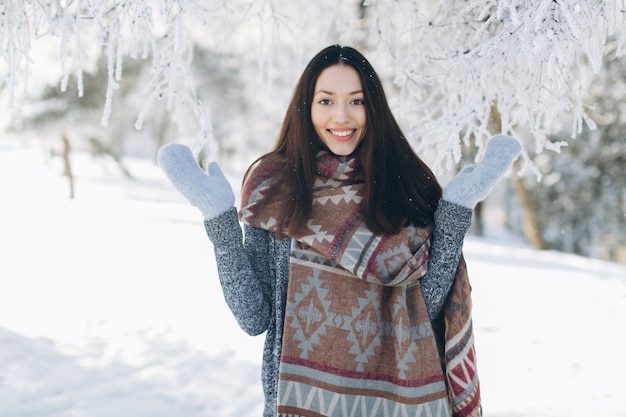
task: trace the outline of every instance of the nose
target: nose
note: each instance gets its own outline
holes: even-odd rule
[[[335,121],[339,123],[344,123],[348,121],[349,119],[349,106],[347,103],[343,103],[339,102],[335,107],[335,113],[334,111]]]

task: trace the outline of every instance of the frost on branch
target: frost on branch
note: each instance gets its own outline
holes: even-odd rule
[[[95,63],[100,55],[104,53],[107,61],[106,94],[103,100],[102,126],[107,125],[111,115],[113,98],[123,75],[124,59],[153,59],[152,77],[146,90],[147,100],[136,124],[140,128],[146,113],[156,100],[164,101],[168,111],[175,113],[181,111],[180,106],[195,116],[199,128],[198,137],[204,141],[212,139],[208,116],[201,103],[195,96],[194,83],[190,73],[192,43],[187,34],[183,22],[186,17],[203,23],[201,2],[192,0],[164,0],[159,2],[144,0],[51,0],[45,1],[5,0],[1,6],[0,37],[1,54],[0,69],[0,88],[7,91],[9,108],[13,105],[17,87],[21,84],[26,90],[31,62],[35,62],[33,54],[33,42],[45,38],[53,39],[58,52],[61,91],[65,91],[71,79],[75,79],[79,96],[83,95],[83,73],[86,67]]]
[[[29,62],[29,53],[31,45],[31,36],[37,33],[36,28],[31,33],[31,25],[36,27],[37,23],[45,18],[46,11],[42,6],[34,5],[28,14],[24,7],[30,8],[26,3],[20,0],[5,0],[1,6],[0,23],[0,51],[4,66],[0,66],[2,73],[0,80],[0,88],[8,90],[9,97],[8,104],[12,107],[15,94],[16,82],[16,78],[18,71],[21,67],[25,68],[27,73]],[[30,15],[33,22],[29,21],[29,15]]]
[[[199,124],[199,129],[196,136],[196,152],[207,143],[210,147],[209,151],[214,152],[215,145],[210,121],[207,111],[197,96],[193,77],[190,70],[192,55],[191,43],[182,43],[181,21],[171,27],[176,29],[159,41],[156,46],[156,57],[154,61],[150,80],[145,91],[147,98],[135,125],[137,129],[141,129],[144,119],[156,101],[161,101],[165,103],[167,110],[174,113],[174,119],[183,124],[187,113],[191,113]]]
[[[191,71],[194,47],[214,51],[228,50],[242,57],[242,73],[257,75],[246,79],[248,84],[256,84],[255,79],[279,89],[272,97],[282,97],[294,84],[275,80],[292,80],[312,55],[332,42],[358,46],[374,63],[383,78],[393,79],[395,113],[404,120],[418,153],[432,156],[435,172],[459,162],[464,145],[475,143],[479,159],[486,139],[499,131],[533,139],[526,149],[538,153],[545,149],[558,150],[565,142],[551,143],[546,137],[568,118],[572,138],[586,125],[594,127],[582,99],[594,71],[598,71],[605,56],[606,38],[617,38],[617,55],[624,49],[624,0],[449,0],[437,3],[430,0],[298,0],[282,2],[271,0],[5,0],[0,3],[0,88],[6,91],[11,105],[18,86],[25,86],[36,55],[32,44],[45,37],[56,40],[63,88],[75,80],[81,95],[83,72],[104,53],[107,60],[107,91],[103,101],[102,124],[107,124],[112,110],[112,99],[123,75],[126,59],[151,59],[152,71],[146,87],[146,99],[135,126],[139,127],[156,103],[163,103],[179,125],[188,124],[189,115],[197,127],[199,144],[213,143],[211,123]],[[250,70],[252,60],[258,65]]]
[[[583,122],[593,128],[593,122],[588,116],[582,101],[591,73],[599,71],[607,37],[619,35],[623,41],[623,14],[616,0],[582,2],[571,0],[492,0],[471,2],[454,0],[443,3],[423,1],[406,2],[378,1],[373,6],[385,10],[376,12],[382,40],[381,47],[389,51],[401,97],[398,108],[412,124],[410,135],[415,141],[418,151],[427,152],[436,148],[434,168],[439,172],[444,165],[448,168],[461,158],[461,145],[474,140],[480,151],[488,137],[501,131],[518,135],[528,131],[534,139],[534,151],[541,152],[544,148],[558,150],[565,142],[551,143],[545,138],[567,114],[573,121],[571,132],[572,138],[581,131]]]

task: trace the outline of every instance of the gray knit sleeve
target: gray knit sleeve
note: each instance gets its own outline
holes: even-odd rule
[[[262,231],[248,235],[244,244],[242,231],[238,221],[235,207],[217,217],[204,222],[206,232],[213,243],[219,278],[226,302],[241,328],[250,335],[257,335],[267,330],[270,320],[269,280],[267,249],[268,232]]]
[[[426,274],[420,281],[429,319],[434,320],[441,310],[453,283],[461,254],[465,235],[471,226],[472,210],[468,208],[441,199],[434,215],[435,222],[431,240],[431,245],[428,258],[428,265]]]

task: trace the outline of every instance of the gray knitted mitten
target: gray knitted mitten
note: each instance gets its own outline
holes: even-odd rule
[[[514,161],[521,152],[521,146],[518,141],[510,137],[503,135],[498,135],[489,140],[483,159],[475,165],[468,167],[461,171],[444,189],[442,197],[445,200],[468,208],[473,209],[477,203],[485,199]]]
[[[204,172],[198,165],[189,147],[174,143],[160,147],[157,158],[159,165],[167,177],[177,190],[193,205],[200,209],[204,218],[208,220],[219,216],[233,207],[235,198],[230,185],[226,179],[217,163],[211,162],[208,167],[208,173]]]

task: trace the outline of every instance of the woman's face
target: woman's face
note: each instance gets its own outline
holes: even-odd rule
[[[364,102],[364,96],[359,76],[355,69],[348,65],[337,64],[329,67],[322,71],[317,80],[315,87],[311,110],[311,117],[313,125],[320,139],[333,154],[341,156],[351,155],[363,139],[365,133],[366,113]]]

